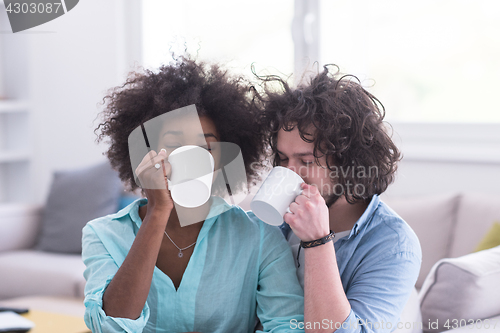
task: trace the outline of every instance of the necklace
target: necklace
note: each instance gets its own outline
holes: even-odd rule
[[[165,234],[172,243],[179,251],[178,256],[179,258],[183,257],[183,255],[182,251],[187,249],[195,245],[197,243],[195,242],[188,246],[181,249],[181,248],[177,246],[177,245],[170,237],[165,230],[164,232]]]

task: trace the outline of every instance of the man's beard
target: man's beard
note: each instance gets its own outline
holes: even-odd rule
[[[331,194],[327,194],[329,195],[324,195],[323,197],[328,208],[330,208],[340,197],[339,195]]]

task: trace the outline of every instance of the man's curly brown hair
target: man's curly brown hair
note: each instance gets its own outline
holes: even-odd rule
[[[131,74],[123,85],[112,89],[104,99],[104,109],[99,115],[103,121],[95,130],[97,143],[106,138],[111,145],[105,154],[109,159],[112,167],[119,172],[119,176],[130,192],[139,188],[135,182],[129,153],[128,138],[131,132],[143,123],[164,113],[190,105],[195,104],[199,116],[206,116],[213,121],[219,134],[220,141],[234,143],[240,147],[244,162],[248,183],[254,183],[258,179],[259,159],[263,152],[264,145],[250,91],[252,87],[243,77],[232,76],[218,64],[209,64],[192,59],[188,54],[175,59],[172,63],[160,67],[157,71],[145,70]]]
[[[334,173],[339,177],[335,180],[345,188],[349,181],[351,185],[361,184],[365,189],[363,194],[359,195],[355,192],[343,192],[348,202],[369,201],[373,195],[383,193],[394,180],[398,162],[401,158],[400,153],[385,129],[383,119],[386,113],[382,103],[359,84],[356,77],[351,75],[341,75],[337,67],[333,65],[326,65],[321,72],[310,79],[309,84],[299,84],[297,88],[291,88],[286,81],[278,76],[269,76],[259,77],[263,82],[263,92],[257,96],[262,103],[262,123],[267,134],[267,141],[274,159],[274,165],[280,165],[280,158],[277,152],[277,136],[280,129],[291,131],[297,126],[302,139],[307,142],[314,142],[314,154],[317,164],[320,156],[326,155],[328,170],[361,170],[357,167],[366,169],[376,167],[377,174],[368,173],[365,177],[357,177],[350,172],[345,173],[339,172]],[[313,140],[307,138],[307,130],[312,124],[315,129]],[[334,73],[330,71],[331,66],[337,69]]]

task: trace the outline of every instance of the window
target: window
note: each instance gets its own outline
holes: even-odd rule
[[[192,56],[198,54],[200,59],[225,63],[235,72],[251,75],[250,67],[253,62],[258,72],[264,74],[268,71],[274,73],[280,72],[289,76],[293,71],[293,43],[291,33],[291,24],[293,17],[293,1],[286,0],[272,1],[259,0],[246,2],[226,0],[207,1],[191,0],[182,1],[162,0],[143,0],[143,53],[144,65],[149,68],[157,68],[161,64],[173,60],[169,51],[175,51],[177,55],[182,54],[185,47]]]
[[[339,66],[342,72],[357,75],[365,87],[382,101],[386,109],[386,117],[404,143],[406,159],[460,160],[492,162],[490,156],[498,155],[498,138],[494,133],[500,132],[500,107],[496,97],[499,86],[500,70],[500,21],[498,17],[500,2],[496,0],[443,0],[439,1],[423,0],[416,2],[389,0],[288,0],[243,2],[225,0],[213,1],[199,1],[143,0],[143,59],[146,67],[155,68],[171,59],[169,49],[181,54],[185,41],[190,54],[199,54],[200,58],[227,63],[233,71],[250,75],[250,64],[255,63],[259,74],[273,73],[287,76],[293,73],[296,82],[300,79],[304,66],[315,69],[321,64],[333,63]],[[467,146],[455,147],[463,138],[467,130]],[[484,147],[479,155],[476,147]]]
[[[444,0],[440,1],[422,0],[413,2],[390,0],[371,1],[367,0],[344,0],[340,1],[322,0],[320,4],[320,33],[319,50],[321,64],[334,63],[340,66],[341,71],[358,75],[365,87],[382,101],[387,111],[387,120],[409,122],[488,123],[500,123],[500,105],[496,96],[500,86],[500,22],[499,18],[500,4],[497,0],[480,0],[476,1]]]

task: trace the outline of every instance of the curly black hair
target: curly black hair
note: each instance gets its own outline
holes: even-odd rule
[[[256,110],[251,94],[252,86],[245,78],[232,76],[219,65],[206,63],[192,59],[188,54],[175,58],[171,64],[161,66],[158,71],[144,70],[131,73],[123,85],[112,89],[103,99],[104,109],[99,115],[103,121],[94,131],[97,136],[96,143],[106,138],[110,145],[109,149],[104,153],[110,161],[111,165],[118,173],[128,190],[133,191],[137,189],[131,164],[128,143],[128,137],[134,129],[149,120],[170,111],[195,104],[199,116],[206,116],[214,122],[220,137],[220,141],[234,143],[240,147],[246,170],[247,182],[253,184],[259,180],[260,160],[264,150],[264,144],[261,131],[257,121]]]
[[[394,180],[397,164],[401,158],[401,154],[387,133],[384,124],[385,109],[381,102],[363,88],[354,75],[341,75],[336,65],[324,65],[323,71],[310,78],[306,84],[299,84],[297,88],[291,88],[285,80],[276,75],[264,76],[257,76],[261,81],[263,91],[256,96],[261,103],[261,120],[264,131],[268,133],[266,141],[271,150],[274,165],[280,165],[280,158],[277,152],[277,136],[280,129],[291,131],[297,126],[301,137],[305,142],[314,142],[314,155],[318,164],[318,157],[326,155],[327,166],[330,171],[346,170],[361,170],[358,168],[373,168],[378,172],[365,174],[366,177],[358,177],[353,173],[335,172],[336,180],[345,189],[349,181],[351,185],[361,184],[365,190],[360,196],[356,191],[343,193],[349,203],[370,200],[373,195],[383,193]],[[307,138],[308,134],[307,130],[312,124],[315,129],[313,139]],[[332,72],[331,67],[337,69]]]

